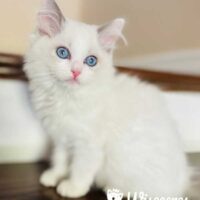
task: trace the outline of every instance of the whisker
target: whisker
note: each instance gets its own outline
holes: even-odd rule
[[[47,73],[45,74],[46,73],[42,74],[31,75],[31,78],[49,78],[54,77],[56,76],[52,73]]]
[[[55,75],[52,73],[41,73],[39,74],[34,75],[31,77],[39,77],[48,76]]]

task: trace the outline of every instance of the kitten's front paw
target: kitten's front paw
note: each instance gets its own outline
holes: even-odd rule
[[[88,193],[90,188],[87,186],[82,186],[77,184],[73,184],[70,180],[64,180],[58,185],[57,190],[58,194],[62,196],[62,197],[77,198],[84,196]]]
[[[40,182],[43,186],[50,187],[55,187],[57,185],[61,178],[62,178],[66,175],[64,174],[66,173],[52,169],[49,169],[44,172],[43,173],[40,178]]]

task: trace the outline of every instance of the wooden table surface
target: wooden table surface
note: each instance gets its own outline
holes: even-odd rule
[[[36,164],[22,164],[4,165],[0,165],[0,200],[63,200],[68,198],[62,198],[57,195],[55,191],[55,189],[42,187],[39,183],[38,181],[41,173],[46,167],[47,169],[47,164],[43,163],[40,163]],[[80,198],[78,199],[81,200],[105,200],[107,199],[104,193],[100,191],[91,191],[86,197]]]

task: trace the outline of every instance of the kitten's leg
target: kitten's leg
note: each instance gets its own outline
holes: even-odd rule
[[[58,147],[53,150],[53,153],[51,161],[51,167],[45,171],[43,173],[40,178],[40,183],[45,186],[48,187],[55,187],[61,179],[68,175],[68,153],[66,149],[67,148],[59,147]]]
[[[94,181],[95,176],[102,163],[102,151],[95,146],[95,145],[86,144],[83,146],[78,146],[74,151],[72,163],[70,170],[70,178],[64,180],[59,184],[57,188],[57,192],[62,196],[64,197],[77,198],[85,195],[89,192],[90,188]]]

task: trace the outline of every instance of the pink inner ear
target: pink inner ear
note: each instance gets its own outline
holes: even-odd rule
[[[55,1],[56,0],[43,0],[42,8],[40,10],[38,14],[38,30],[41,35],[46,35],[50,37],[52,37],[59,33],[61,30],[62,23],[65,21],[64,17],[61,11]]]
[[[61,28],[59,27],[61,26],[56,18],[56,15],[55,17],[51,15],[45,14],[39,14],[38,19],[39,17],[38,21],[39,19],[39,24],[37,25],[39,25],[38,29],[40,34],[43,35],[49,35],[47,36],[52,37],[54,36],[58,33],[59,33]]]
[[[116,41],[118,37],[114,35],[105,35],[100,38],[100,42],[105,46],[110,46],[114,45],[114,44]]]
[[[124,24],[124,19],[119,18],[114,20],[111,23],[101,26],[98,28],[99,40],[102,46],[108,51],[112,50],[114,48],[116,43],[119,38],[122,38],[123,40],[122,32],[121,34]]]
[[[100,42],[103,47],[108,50],[112,49],[114,46],[118,38],[118,37],[117,35],[103,34],[102,34],[99,39],[100,39]]]

